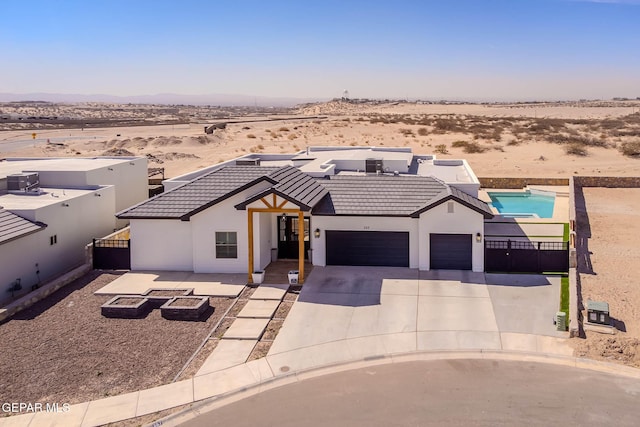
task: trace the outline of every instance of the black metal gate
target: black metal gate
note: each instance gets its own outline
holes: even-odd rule
[[[490,272],[513,272],[532,273],[555,272],[568,272],[569,268],[569,246],[568,242],[545,242],[523,241],[499,241],[485,240],[485,271]]]
[[[130,269],[130,240],[102,239],[93,239],[93,269]]]

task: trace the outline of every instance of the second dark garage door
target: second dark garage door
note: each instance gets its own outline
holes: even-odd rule
[[[326,265],[382,266],[409,267],[409,232],[360,231],[326,231]]]
[[[430,234],[430,269],[472,270],[472,234]]]

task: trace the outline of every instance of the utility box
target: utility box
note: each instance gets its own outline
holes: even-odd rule
[[[606,325],[610,325],[609,306],[607,302],[597,301],[587,301],[587,321],[590,323]]]
[[[566,313],[560,311],[556,313],[556,329],[559,331],[566,331],[567,328],[567,324]]]
[[[297,285],[298,283],[299,271],[297,270],[292,270],[288,272],[288,276],[289,284],[292,285]]]

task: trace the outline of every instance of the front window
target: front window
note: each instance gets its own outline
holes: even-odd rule
[[[216,258],[237,258],[237,232],[216,232]]]

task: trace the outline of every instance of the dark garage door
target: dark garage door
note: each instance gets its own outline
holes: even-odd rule
[[[409,267],[409,232],[345,231],[326,231],[326,265],[385,266]]]
[[[468,234],[430,234],[430,269],[472,270],[472,235]]]

